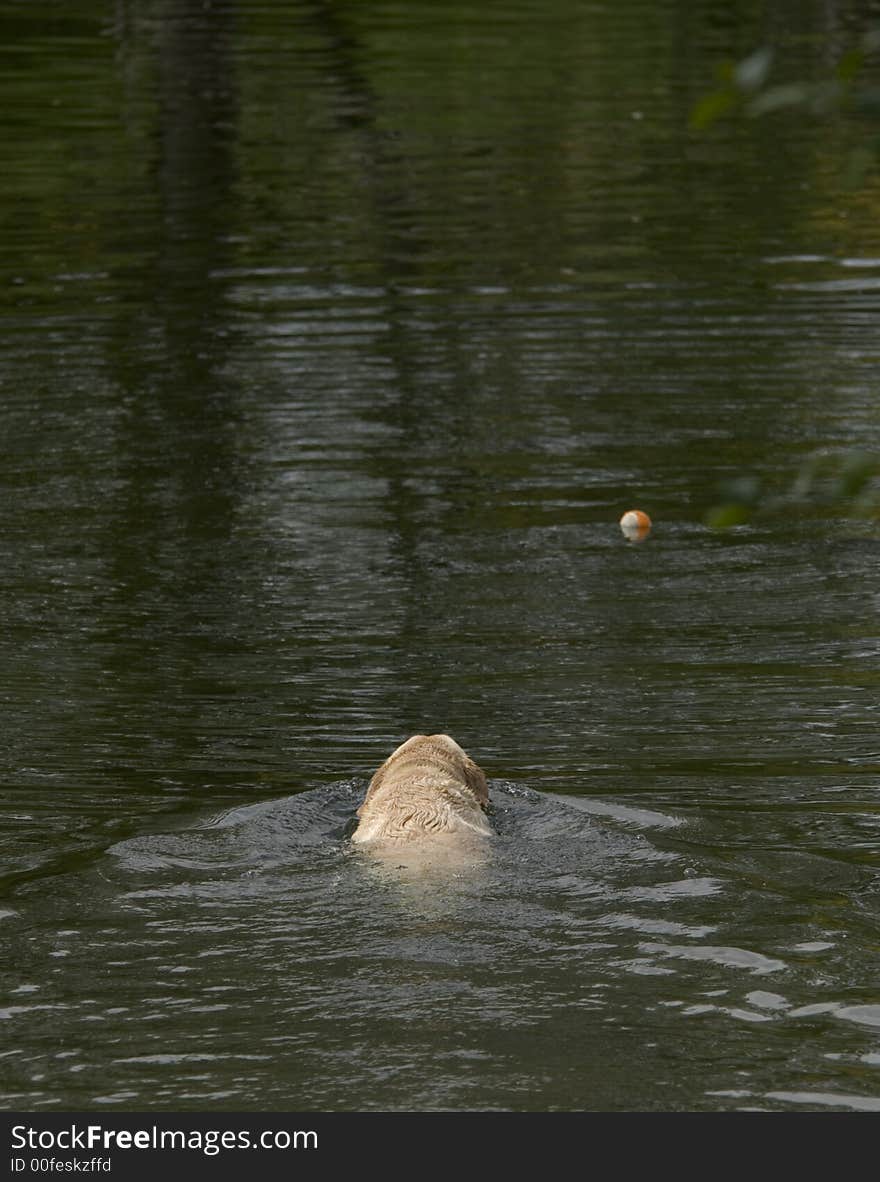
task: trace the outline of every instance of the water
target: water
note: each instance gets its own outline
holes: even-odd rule
[[[875,327],[880,281],[874,179],[851,191],[840,180],[859,121],[731,120],[696,138],[686,118],[720,61],[782,36],[785,72],[808,75],[864,24],[858,6],[826,6],[822,20],[773,6],[519,4],[494,15],[468,6],[156,3],[3,5],[0,343],[2,764],[2,1102],[7,1108],[488,1108],[587,1109],[880,1108],[877,523],[846,502],[791,511],[776,503],[812,454],[878,448]],[[490,775],[498,832],[485,865],[418,873],[377,866],[346,843],[345,826],[374,767],[411,732],[451,732]],[[723,480],[757,474],[767,492],[751,524],[715,533],[703,523]],[[626,545],[615,522],[634,505],[656,520],[649,542]]]

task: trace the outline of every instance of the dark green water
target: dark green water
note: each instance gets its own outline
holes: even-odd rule
[[[847,153],[871,129],[855,118],[730,120],[697,137],[686,120],[719,64],[771,39],[783,44],[781,75],[817,77],[866,25],[868,6],[735,3],[238,3],[38,1],[0,4],[0,391],[2,751],[2,1105],[28,1109],[154,1108],[880,1109],[880,644],[877,522],[846,505],[764,509],[749,525],[717,533],[703,523],[720,481],[754,472],[772,493],[789,487],[809,455],[879,448],[880,181],[842,185]],[[489,864],[455,876],[395,874],[352,852],[342,833],[368,775],[404,737],[419,731],[450,731],[492,776],[498,833]],[[656,521],[650,541],[628,546],[616,520],[636,504]]]

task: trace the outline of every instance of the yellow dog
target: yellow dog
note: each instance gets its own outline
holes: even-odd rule
[[[492,832],[485,815],[489,800],[485,774],[452,738],[444,734],[415,735],[398,747],[374,774],[363,802],[358,810],[359,824],[351,839],[354,843],[397,842],[443,834],[474,833],[488,837]]]

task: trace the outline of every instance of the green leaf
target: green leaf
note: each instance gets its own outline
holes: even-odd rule
[[[746,105],[747,114],[753,117],[790,107],[804,105],[812,99],[812,89],[806,84],[793,83],[775,86],[765,91]]]
[[[859,49],[848,52],[842,57],[838,63],[836,69],[836,75],[839,80],[844,83],[849,83],[855,78],[863,67],[865,54]]]
[[[739,98],[735,90],[728,88],[724,88],[705,95],[692,109],[689,122],[692,130],[701,131],[707,128],[738,105]]]
[[[737,503],[726,503],[714,506],[707,512],[704,519],[706,524],[711,528],[721,530],[744,524],[749,521],[751,514],[747,506]]]
[[[774,55],[773,50],[766,46],[760,48],[734,66],[732,81],[737,88],[745,93],[753,93],[760,89],[768,77]]]

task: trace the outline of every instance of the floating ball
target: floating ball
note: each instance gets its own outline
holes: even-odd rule
[[[619,522],[622,533],[628,541],[640,542],[646,539],[651,531],[652,525],[650,517],[643,511],[635,509],[624,513]]]

